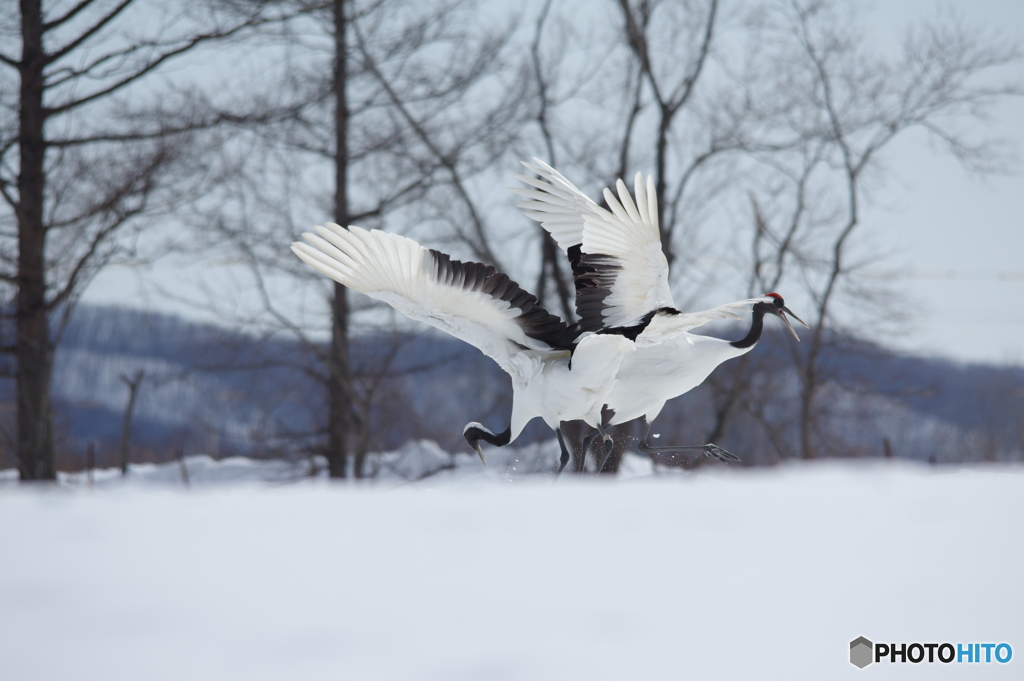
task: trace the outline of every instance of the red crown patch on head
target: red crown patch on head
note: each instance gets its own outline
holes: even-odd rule
[[[768,297],[772,297],[777,299],[782,300],[782,296],[777,293],[772,292],[770,293],[764,294]]]

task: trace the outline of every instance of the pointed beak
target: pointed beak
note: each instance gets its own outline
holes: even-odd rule
[[[809,328],[809,325],[807,324],[790,310],[789,308],[784,306],[783,309],[784,312],[791,316],[799,322],[806,328]]]
[[[787,313],[806,327],[809,328],[807,324],[797,316],[787,307],[783,307],[778,316],[780,317],[785,324],[787,328],[793,336],[799,343],[800,340],[798,334],[792,326],[787,316]]]
[[[483,464],[486,466],[487,464],[485,456],[482,450],[482,446],[478,443],[475,448]]]

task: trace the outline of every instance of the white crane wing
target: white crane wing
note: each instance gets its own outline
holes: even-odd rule
[[[513,189],[527,199],[518,204],[528,217],[539,221],[568,255],[572,265],[577,293],[576,304],[582,331],[593,331],[606,328],[638,325],[649,312],[663,308],[675,308],[668,282],[668,264],[662,249],[658,220],[657,199],[652,176],[648,176],[646,186],[641,174],[636,174],[634,186],[635,203],[623,181],[617,181],[618,197],[605,188],[604,197],[609,209],[598,206],[555,170],[537,158],[533,163],[524,165],[540,175],[544,180],[519,175],[515,176],[531,187]]]
[[[440,251],[428,250],[409,238],[376,230],[368,231],[354,226],[347,229],[333,223],[315,227],[319,234],[303,233],[306,242],[292,243],[292,251],[310,266],[347,287],[387,303],[407,316],[435,327],[475,346],[509,372],[511,356],[525,349],[547,352],[567,350],[573,335],[562,320],[543,309],[534,297],[492,266],[454,260]]]

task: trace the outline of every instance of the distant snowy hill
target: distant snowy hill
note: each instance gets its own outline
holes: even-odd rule
[[[134,461],[169,461],[179,450],[186,455],[282,457],[294,459],[318,441],[323,415],[322,389],[309,375],[318,369],[298,344],[285,338],[260,338],[166,316],[115,308],[79,306],[58,349],[53,383],[59,456],[64,469],[81,465],[88,442],[97,444],[100,463],[114,464],[128,392],[120,377],[144,370],[132,430]],[[822,365],[842,380],[825,394],[827,425],[854,455],[881,456],[886,442],[897,457],[927,460],[1011,460],[1024,456],[1024,369],[953,363],[893,354],[870,344],[847,341],[830,349]],[[506,425],[510,406],[509,381],[496,365],[467,344],[433,333],[357,337],[353,342],[354,365],[364,378],[381,375],[371,412],[372,451],[392,451],[411,439],[430,438],[447,450],[468,454],[461,433],[466,422],[477,419],[499,430]],[[705,438],[712,420],[712,387],[706,385],[669,404],[655,425],[667,440],[693,442]],[[764,429],[744,415],[718,444],[743,454],[747,463],[768,462]],[[793,437],[787,410],[793,410],[797,377],[783,373],[776,376],[776,392],[769,394],[770,418],[783,437]],[[786,346],[771,333],[751,357],[760,370],[786,366]],[[551,433],[538,420],[525,432],[520,444],[550,440]],[[11,403],[13,386],[10,380],[0,382],[0,399]],[[727,377],[739,364],[726,363],[714,375]]]
[[[322,387],[309,375],[319,369],[297,343],[277,338],[259,338],[209,325],[190,323],[175,317],[115,308],[80,306],[65,332],[56,359],[53,386],[58,415],[57,429],[65,459],[81,461],[88,441],[96,443],[100,461],[114,461],[129,391],[122,379],[144,370],[132,426],[133,459],[137,461],[167,461],[178,449],[188,454],[279,456],[303,449],[318,437],[323,407]],[[478,417],[508,410],[508,378],[474,348],[429,335],[421,337],[356,338],[352,343],[356,371],[384,371],[389,378],[382,385],[382,401],[402,416],[375,429],[377,447],[395,447],[413,437],[447,435],[446,446],[460,444],[467,403]],[[448,397],[440,402],[432,396],[442,390]],[[534,439],[543,429],[533,428]]]

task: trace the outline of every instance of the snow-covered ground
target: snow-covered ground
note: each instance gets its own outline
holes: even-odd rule
[[[610,480],[554,479],[509,471],[517,456],[527,468],[534,454],[526,450],[476,476],[445,471],[413,484],[391,475],[378,484],[331,484],[319,478],[298,478],[296,466],[189,458],[189,489],[184,488],[179,465],[136,467],[127,481],[102,471],[88,488],[82,475],[66,478],[57,490],[0,486],[0,678],[9,681],[49,679],[157,680],[360,679],[570,680],[575,679],[827,679],[863,675],[888,678],[1021,678],[1024,650],[1024,471],[1019,466],[961,469],[893,463],[822,462],[757,470],[715,468],[692,474],[653,472],[640,460],[630,460],[628,475]],[[1008,642],[1015,655],[1009,664],[876,664],[861,671],[848,662],[849,641],[862,635],[876,642]],[[455,471],[483,470],[461,454]]]

